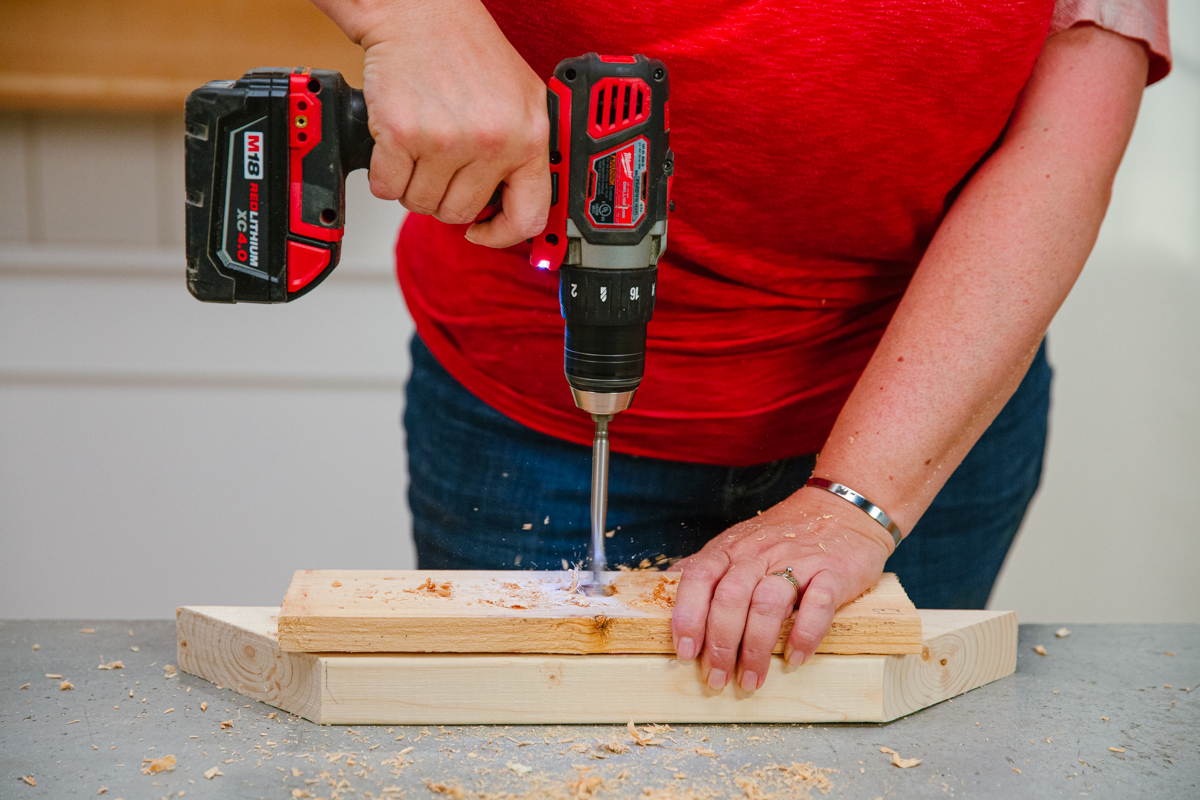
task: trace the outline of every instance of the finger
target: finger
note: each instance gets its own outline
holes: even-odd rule
[[[373,151],[368,174],[369,186],[373,195],[380,199],[389,200],[399,200],[405,193],[414,168],[414,162],[408,152],[401,148],[377,143]]]
[[[435,157],[421,157],[417,160],[407,187],[400,199],[401,204],[414,213],[433,215],[439,208],[447,189],[459,166],[452,159]]]
[[[785,578],[768,574],[757,585],[753,591],[745,626],[737,668],[737,683],[745,691],[755,691],[762,686],[770,666],[771,656],[778,639],[784,621],[795,606],[797,595],[796,589]]]
[[[785,659],[790,666],[798,666],[811,658],[829,630],[834,614],[842,601],[841,595],[842,591],[841,581],[830,571],[821,571],[809,580],[803,591],[793,627],[785,644]]]
[[[705,644],[701,659],[701,668],[705,681],[711,689],[720,690],[726,685],[734,670],[753,592],[765,573],[765,568],[758,562],[742,561],[732,565],[715,588],[710,606],[705,637]]]
[[[465,224],[473,222],[488,203],[501,181],[501,177],[494,168],[477,161],[462,167],[451,178],[435,214],[436,219],[449,224]]]
[[[728,559],[722,551],[697,558],[684,569],[677,592],[672,621],[672,632],[675,651],[680,659],[689,660],[697,656],[703,646],[710,604],[715,588],[728,569]]]
[[[472,225],[465,233],[468,240],[481,245],[500,248],[508,247],[538,235],[545,229],[550,206],[551,190],[547,153],[542,155],[504,177],[505,186],[503,190],[501,211],[489,221]],[[565,202],[565,197],[560,194],[560,202]]]

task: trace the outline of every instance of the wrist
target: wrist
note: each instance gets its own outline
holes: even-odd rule
[[[882,550],[885,558],[895,550],[896,546],[892,535],[872,518],[843,499],[827,491],[814,487],[804,486],[779,505],[785,509],[790,521],[808,536],[820,539],[827,537],[840,538],[847,536],[872,543]]]
[[[891,538],[894,546],[898,546],[903,536],[900,528],[882,508],[854,489],[844,484],[813,475],[806,484],[806,488],[813,488],[823,490],[840,498],[857,508],[881,526]]]

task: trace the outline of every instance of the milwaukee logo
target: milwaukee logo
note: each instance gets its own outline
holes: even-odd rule
[[[248,180],[258,180],[263,178],[264,158],[264,146],[263,135],[261,131],[247,131],[244,135],[244,178]]]

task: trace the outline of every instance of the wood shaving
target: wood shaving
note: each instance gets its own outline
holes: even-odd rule
[[[163,714],[173,713],[175,709],[173,707],[163,711]]]
[[[77,719],[75,720],[73,720],[67,723],[69,725],[78,723],[82,720]]]
[[[1034,652],[1041,656],[1047,656],[1047,652],[1043,645],[1037,645],[1032,648]]]
[[[59,687],[61,691],[65,691],[74,690],[75,688],[74,684],[68,680],[62,680]]]
[[[1063,627],[1055,631],[1056,638],[1065,638],[1071,635],[1071,631],[1065,627]]]
[[[32,645],[32,650],[35,651],[39,651],[40,649],[40,645],[36,643]]]
[[[424,782],[427,789],[431,792],[437,794],[441,794],[456,800],[462,800],[464,796],[463,790],[460,786],[454,785],[453,786],[442,783],[435,783],[427,779]]]
[[[574,792],[574,800],[593,800],[596,796],[596,792],[603,787],[604,780],[598,775],[589,775],[585,772],[591,767],[575,768],[580,771],[577,780],[567,783],[567,787]]]
[[[898,768],[905,769],[914,767],[920,764],[923,759],[901,758],[897,752],[887,747],[880,747],[880,753],[891,754],[891,763]]]
[[[336,588],[337,588],[343,585],[342,584],[339,580],[335,580],[331,583],[331,587]]]
[[[173,754],[169,754],[158,759],[142,759],[141,773],[145,775],[157,774],[163,772],[174,771],[176,766],[176,756]]]
[[[1103,716],[1099,719],[1102,721],[1108,721],[1109,719],[1110,718],[1106,716]]]
[[[211,780],[218,776],[224,776],[224,773],[220,771],[219,766],[214,766],[204,772],[203,775],[206,779]]]
[[[507,768],[519,776],[522,776],[532,771],[533,767],[521,764],[515,761],[508,761],[506,765]]]
[[[97,630],[93,628],[82,628],[79,633],[86,634],[94,634]]]
[[[402,591],[410,593],[421,593],[430,596],[451,597],[452,593],[452,584],[448,581],[436,585],[431,578],[427,578],[423,583],[414,589],[406,589]]]
[[[658,745],[664,743],[664,739],[655,739],[649,731],[644,733],[638,730],[632,720],[627,723],[627,729],[636,744],[642,747],[649,745]],[[669,730],[669,726],[645,726],[645,728],[653,729],[655,733],[659,730]]]
[[[232,719],[220,722],[220,727],[223,729],[231,729],[233,726],[233,720]]]
[[[98,670],[118,670],[126,668],[122,660],[118,660],[106,663],[103,663],[98,666]]]
[[[1176,655],[1174,651],[1165,651],[1164,655],[1168,656],[1173,657]],[[35,648],[36,650],[36,646],[35,644]]]
[[[201,711],[204,712],[207,710],[207,703],[205,702],[201,702],[200,707]]]
[[[61,679],[64,677],[60,674],[50,673],[45,673],[45,677],[49,679]]]
[[[1108,750],[1115,753],[1125,753],[1126,749],[1123,747],[1109,747]]]
[[[167,664],[163,666],[164,672],[164,678],[171,678],[176,676],[177,672],[176,668],[172,664]]]
[[[533,526],[532,523],[526,523],[522,525],[522,530],[531,530]]]
[[[707,757],[716,758],[717,756],[714,750],[708,749],[701,746],[696,746],[694,752],[698,755]]]
[[[37,783],[33,775],[22,776],[21,779],[24,782],[29,786],[36,787]]]
[[[1010,769],[1018,774],[1022,774],[1022,771],[1018,768],[1014,766]]]
[[[101,795],[106,794],[108,790],[106,786],[101,786],[98,792],[97,791],[97,795]]]
[[[1164,689],[1171,689],[1174,687],[1170,684],[1164,684]]]
[[[291,795],[294,800],[300,800],[303,798],[308,798],[312,796],[305,790],[298,788],[292,789]]]
[[[20,690],[25,690],[29,688],[30,684],[31,683],[26,683],[19,687]]]

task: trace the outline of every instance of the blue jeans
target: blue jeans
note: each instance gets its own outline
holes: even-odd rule
[[[560,569],[564,559],[572,563],[586,558],[589,539],[591,449],[536,432],[502,415],[468,392],[439,365],[419,338],[414,336],[405,414],[410,478],[409,494],[419,566],[428,569]],[[919,608],[983,608],[1040,479],[1047,429],[1051,375],[1043,343],[1020,387],[943,488],[918,524],[887,563]],[[805,455],[750,467],[711,466],[612,453],[607,527],[617,529],[605,548],[610,564],[660,563],[695,552],[724,529],[786,499],[806,482],[813,470],[816,455]],[[620,437],[620,416],[612,425],[614,440]]]

